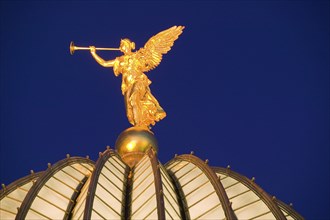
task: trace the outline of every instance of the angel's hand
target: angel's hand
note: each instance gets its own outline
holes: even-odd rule
[[[96,48],[93,46],[89,46],[90,51],[91,53],[95,53],[96,52]]]

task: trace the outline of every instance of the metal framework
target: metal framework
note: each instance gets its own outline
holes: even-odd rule
[[[296,220],[304,220],[304,218],[298,213],[289,205],[288,205],[283,202],[279,200],[276,200],[277,204],[284,214],[286,218],[289,218],[290,217]]]
[[[165,214],[164,199],[162,183],[161,175],[160,171],[160,167],[155,151],[151,148],[150,148],[147,153],[150,159],[153,171],[155,187],[157,204],[157,211],[158,219],[165,219]]]
[[[14,219],[17,214],[18,210],[27,194],[33,185],[36,180],[44,173],[42,172],[35,173],[32,171],[30,175],[24,177],[17,180],[10,184],[11,185],[5,186],[3,184],[3,189],[1,189],[0,194],[0,219],[3,218],[10,218]],[[6,206],[5,203],[9,205]]]
[[[213,171],[216,173],[222,174],[230,177],[236,179],[239,183],[243,184],[257,195],[267,206],[271,212],[272,212],[276,219],[286,219],[282,212],[277,205],[275,201],[275,197],[273,198],[270,196],[260,187],[253,181],[244,176],[241,175],[235,172],[228,168],[216,167],[212,167]]]
[[[50,205],[64,212],[64,216],[63,219],[68,219],[71,209],[76,198],[81,188],[86,180],[86,176],[81,180],[75,180],[78,182],[74,188],[61,180],[55,177],[55,174],[60,171],[71,165],[80,164],[84,164],[88,165],[92,167],[94,166],[94,162],[88,159],[84,158],[77,157],[67,158],[58,162],[53,166],[49,166],[47,170],[40,176],[33,186],[29,191],[21,205],[21,206],[16,216],[16,220],[22,219],[26,219],[28,212],[32,211],[42,218],[46,219],[50,219],[52,218],[42,213],[37,210],[31,208],[31,206],[36,199],[37,198]],[[73,193],[68,197],[66,197],[67,201],[67,205],[66,210],[62,208],[41,196],[37,196],[41,189],[47,189],[46,183],[51,179],[57,179],[55,180],[72,189]],[[53,189],[52,191],[56,194],[60,196],[65,193],[62,193]],[[75,179],[73,176],[70,178]],[[71,174],[65,174],[69,176]],[[92,172],[92,170],[89,171]]]
[[[147,151],[145,156],[140,160],[132,170],[131,182],[130,201],[129,212],[130,214],[128,219],[139,219],[158,218],[158,208],[157,199],[159,204],[159,198],[157,198],[156,185],[154,173],[154,169],[150,158]]]
[[[91,219],[93,211],[97,213],[101,218],[108,218],[102,215],[104,213],[97,212],[94,208],[93,204],[95,199],[100,201],[108,208],[108,212],[110,211],[115,213],[119,216],[124,216],[125,214],[126,184],[129,171],[129,167],[123,163],[121,159],[112,149],[108,148],[105,152],[101,153],[99,158],[96,163],[94,172],[92,174],[86,200],[85,207],[84,215],[83,219]],[[121,210],[118,210],[107,204],[113,202],[121,203]],[[102,191],[108,195],[106,198],[96,193],[97,187],[103,190]],[[117,190],[121,193],[121,197],[117,198],[113,191]],[[103,178],[107,185],[103,186],[100,182],[100,178]],[[119,182],[122,186],[115,185]],[[113,178],[107,175],[105,174],[110,174]],[[116,183],[113,179],[117,179]],[[118,177],[119,174],[122,177]],[[118,175],[115,171],[117,171]]]
[[[290,206],[271,196],[259,187],[255,182],[227,168],[215,167],[210,167],[208,163],[191,154],[177,156],[163,166],[158,160],[156,152],[152,149],[148,150],[142,159],[131,169],[121,159],[115,151],[109,148],[99,155],[96,165],[89,159],[78,157],[67,158],[50,167],[45,171],[29,175],[14,182],[0,191],[0,219],[25,219],[30,218],[47,219],[107,219],[111,218],[122,219],[199,219],[211,218],[233,220],[242,218],[242,210],[254,213],[249,219],[260,219],[271,217],[271,219],[292,219],[301,220],[305,219]],[[262,205],[263,211],[259,212]]]
[[[214,172],[212,170],[207,164],[197,157],[191,154],[184,154],[186,155],[181,155],[176,157],[166,165],[167,169],[171,176],[174,180],[178,188],[182,188],[183,187],[178,180],[174,172],[171,171],[171,164],[173,164],[178,161],[186,161],[188,165],[189,163],[193,164],[197,167],[202,171],[202,174],[206,175],[209,181],[212,185],[220,201],[223,208],[224,214],[225,212],[226,219],[237,219],[231,207],[229,200],[221,183]],[[183,193],[183,197],[187,197],[185,196],[182,190],[181,193],[182,195]],[[185,207],[186,209],[190,207]],[[203,197],[201,201],[204,199]],[[213,209],[209,210],[210,211]]]

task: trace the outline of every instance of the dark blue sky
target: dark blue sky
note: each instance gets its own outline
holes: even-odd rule
[[[73,156],[90,156],[94,161],[107,145],[113,146],[119,133],[130,126],[125,115],[124,104],[120,89],[121,79],[114,76],[112,69],[99,66],[86,51],[77,51],[72,57],[69,53],[69,44],[72,39],[78,46],[118,47],[120,39],[127,37],[136,42],[137,49],[141,47],[151,36],[174,25],[186,25],[184,32],[157,68],[147,74],[152,81],[151,90],[167,113],[167,117],[153,128],[159,143],[159,158],[162,163],[169,161],[174,155],[193,152],[202,159],[209,159],[210,165],[224,167],[230,164],[232,169],[248,177],[256,176],[256,182],[266,191],[287,203],[292,202],[296,210],[308,219],[329,218],[330,196],[329,107],[329,26],[329,1],[265,1],[174,2],[164,3],[145,2],[141,3],[96,1],[45,1],[0,1],[1,130],[0,181],[7,184],[28,174],[31,169],[38,171],[45,170],[48,162],[54,163],[64,158],[67,153]],[[119,52],[101,52],[105,59],[113,59]]]

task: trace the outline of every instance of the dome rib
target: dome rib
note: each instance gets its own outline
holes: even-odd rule
[[[187,219],[184,212],[183,207],[184,207],[182,202],[179,196],[179,191],[176,187],[174,182],[168,173],[165,167],[159,162],[158,162],[160,169],[161,178],[163,187],[164,206],[165,208],[165,217],[171,219]]]
[[[69,157],[58,162],[51,167],[51,166],[42,174],[31,188],[25,198],[16,216],[16,220],[28,218],[50,219],[54,218],[53,215],[57,218],[68,219],[75,200],[88,177],[91,174],[94,162],[88,159],[79,157]],[[61,205],[58,205],[60,201]],[[54,184],[56,181],[57,185]]]
[[[157,157],[157,153],[153,149],[149,149],[135,166],[131,168],[122,160],[117,151],[108,148],[100,154],[95,166],[93,161],[85,158],[68,156],[54,165],[49,164],[47,170],[37,173],[33,173],[14,182],[0,191],[0,219],[7,219],[126,219],[229,219],[260,219],[271,219],[282,220],[286,219],[303,220],[304,218],[289,206],[267,193],[252,180],[227,168],[217,167],[209,167],[207,159],[205,162],[192,154],[177,156],[163,166]]]
[[[94,171],[92,175],[86,199],[84,217],[81,219],[91,219],[97,216],[108,219],[118,218],[118,219],[125,215],[126,210],[125,203],[126,205],[127,183],[126,185],[129,172],[129,168],[121,159],[116,152],[111,149],[107,149],[105,152],[101,153],[99,158],[96,163]],[[111,206],[108,204],[112,204]]]
[[[1,206],[0,211],[0,215],[1,219],[14,219],[17,214],[18,210],[22,203],[28,192],[31,188],[36,180],[43,174],[43,171],[36,173],[31,173],[31,174],[17,180],[5,187],[0,191],[0,202]]]
[[[225,175],[230,177],[236,180],[240,183],[241,183],[256,194],[263,202],[269,209],[275,217],[277,219],[281,220],[285,220],[286,218],[282,212],[277,205],[275,200],[274,200],[263,190],[253,181],[244,176],[237,173],[227,168],[217,167],[212,167],[213,171],[216,173]]]
[[[217,176],[214,172],[207,164],[197,157],[191,154],[189,155],[183,155],[177,156],[169,162],[166,165],[167,170],[181,192],[180,195],[182,200],[187,198],[182,188],[188,185],[186,184],[193,181],[199,176],[203,174],[206,176],[209,182],[212,185],[221,205],[226,219],[237,219],[230,205],[229,200],[221,183]],[[190,172],[195,169],[194,167],[187,172],[183,175],[179,177],[177,175],[178,172],[188,165],[188,164],[192,164],[203,172],[199,174],[191,180],[183,185],[180,183],[179,179]],[[183,207],[187,210],[185,212],[187,217],[188,215],[190,220],[191,216],[191,212],[187,205],[187,199],[185,202],[186,207]],[[173,170],[173,168],[183,161],[187,163],[176,170]],[[207,182],[205,182],[191,192],[196,192],[199,188],[204,187]],[[204,217],[205,213],[199,216],[196,218]],[[201,199],[204,199],[206,198],[211,194],[208,194]],[[190,206],[197,204],[196,202]],[[213,209],[217,208],[216,205]],[[213,211],[212,210],[207,211]]]
[[[187,201],[184,193],[181,187],[181,185],[175,176],[175,173],[176,172],[179,171],[180,169],[175,171],[175,172],[173,172],[168,168],[175,162],[172,160],[168,162],[164,165],[164,166],[167,172],[166,172],[170,178],[173,183],[176,190],[177,194],[179,198],[178,200],[181,208],[181,215],[183,216],[183,220],[184,219],[190,220],[191,219],[190,215]]]
[[[74,208],[72,210],[70,215],[70,219],[82,219],[84,212],[84,211],[86,200],[88,189],[90,184],[91,176],[89,176],[84,185],[81,189],[79,194],[76,199],[75,202]]]
[[[296,220],[303,220],[305,219],[290,206],[279,200],[275,200],[277,201],[277,204],[285,216],[286,218],[290,217]]]
[[[158,219],[165,219],[165,212],[164,199],[164,195],[163,191],[161,175],[160,171],[160,167],[155,151],[151,148],[147,151],[147,155],[149,156],[151,164],[153,170],[155,187],[156,195],[157,207],[157,211]]]
[[[129,214],[127,219],[158,219],[158,205],[157,203],[161,200],[157,196],[156,190],[156,186],[152,161],[147,152],[142,158],[133,168],[130,176],[131,181],[131,185],[129,197],[130,201],[129,202]]]
[[[169,176],[166,170],[158,160],[156,151],[150,147],[139,162],[133,167],[130,175],[131,183],[129,201],[129,216],[125,219],[182,219],[181,214],[181,207],[178,201],[177,190],[176,190],[172,180]]]

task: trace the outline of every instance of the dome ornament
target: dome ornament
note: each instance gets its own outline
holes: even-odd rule
[[[138,127],[131,127],[122,132],[118,137],[115,144],[115,148],[122,159],[128,166],[132,168],[136,164],[140,161],[147,151],[151,148],[157,153],[158,149],[158,144],[156,139],[153,133],[149,130],[144,128]]]
[[[85,47],[79,47],[74,45],[73,40],[69,47],[71,55],[77,50],[89,50],[92,56],[98,64],[104,67],[112,67],[115,75],[116,76],[122,75],[122,81],[121,88],[125,103],[126,113],[129,123],[134,126],[122,132],[119,136],[115,145],[115,148],[124,161],[132,168],[137,163],[150,148],[157,153],[158,148],[156,139],[150,129],[157,122],[166,117],[166,113],[160,105],[158,101],[152,94],[150,88],[151,81],[145,73],[154,69],[160,64],[163,55],[170,51],[174,43],[182,33],[184,26],[173,26],[153,36],[147,41],[143,47],[135,52],[135,43],[127,38],[121,39],[119,48],[97,48],[93,46]],[[105,60],[97,54],[97,50],[119,50],[124,54],[112,60]],[[100,152],[99,157],[103,156]]]
[[[93,58],[103,67],[112,67],[115,75],[116,76],[122,75],[122,81],[121,90],[125,100],[126,112],[129,123],[136,127],[141,127],[149,129],[157,122],[166,117],[166,113],[160,105],[157,99],[152,94],[149,87],[151,82],[145,73],[150,71],[157,67],[160,63],[163,55],[170,51],[174,43],[182,32],[185,26],[174,26],[151,37],[142,48],[134,52],[135,47],[135,43],[128,39],[121,39],[119,48],[97,48],[93,46],[87,47],[76,47],[72,41],[70,45],[70,53],[73,54],[75,50],[89,50]],[[97,50],[119,50],[124,54],[112,60],[105,60],[96,53]]]

